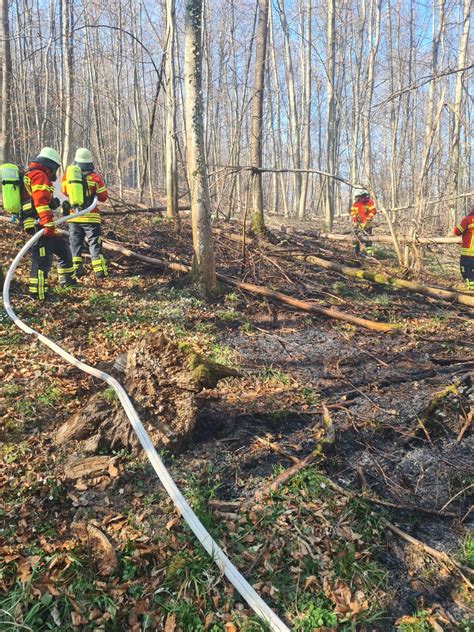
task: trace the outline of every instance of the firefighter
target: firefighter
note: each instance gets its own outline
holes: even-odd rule
[[[35,244],[32,251],[32,263],[29,281],[29,293],[35,298],[42,300],[47,299],[48,285],[48,275],[52,265],[53,255],[58,256],[58,272],[59,284],[64,287],[77,285],[73,267],[71,252],[68,243],[55,232],[53,211],[60,206],[59,199],[53,196],[54,188],[53,183],[57,178],[57,172],[61,164],[61,160],[58,152],[52,148],[44,147],[34,161],[30,163],[23,178],[22,206],[21,217],[25,231],[32,236],[40,228],[44,228],[44,234]]]
[[[73,219],[69,222],[69,233],[75,273],[79,277],[85,274],[82,256],[85,238],[87,240],[91,257],[92,267],[96,278],[104,278],[108,276],[108,271],[105,259],[103,255],[101,241],[101,216],[97,207],[92,211],[79,218]],[[95,170],[91,152],[85,148],[78,148],[75,154],[74,164],[80,168],[82,175],[84,193],[82,208],[87,208],[92,202],[95,195],[100,203],[108,200],[108,193],[103,179]],[[66,197],[71,198],[66,171],[62,180],[62,190]],[[64,213],[68,213],[69,209],[67,204],[63,204]]]
[[[350,212],[355,238],[355,252],[359,255],[361,248],[361,243],[364,247],[367,255],[373,256],[375,252],[370,236],[372,233],[372,223],[377,211],[368,191],[364,187],[355,188],[354,195],[354,201],[352,206]]]
[[[468,290],[474,290],[474,204],[469,209],[468,213],[454,229],[454,235],[461,236],[462,238],[460,257],[460,266],[461,274]]]

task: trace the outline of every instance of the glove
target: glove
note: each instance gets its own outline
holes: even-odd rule
[[[46,225],[48,226],[44,226],[44,236],[47,237],[54,237],[56,233],[54,225]]]
[[[72,208],[70,203],[68,200],[64,200],[62,203],[62,216],[69,216],[71,212],[71,208]]]
[[[360,226],[361,229],[364,230],[365,230],[366,226],[366,223],[361,223]]]
[[[49,208],[50,206],[51,210],[56,210],[61,204],[60,200],[56,197],[53,197],[50,203],[49,204]]]
[[[39,223],[40,227],[45,229],[44,236],[51,237],[55,235],[55,230],[53,214],[50,212],[41,217]]]

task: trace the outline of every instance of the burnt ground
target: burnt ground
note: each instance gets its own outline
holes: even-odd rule
[[[91,364],[107,367],[135,341],[158,331],[177,341],[188,341],[217,361],[239,368],[242,373],[203,393],[198,421],[187,449],[181,455],[164,457],[200,517],[259,591],[294,629],[426,630],[471,628],[472,604],[464,578],[390,532],[383,524],[384,517],[408,534],[456,559],[466,568],[473,565],[472,515],[473,441],[469,415],[473,405],[472,309],[345,277],[292,259],[291,252],[309,252],[351,265],[396,271],[389,249],[379,251],[379,262],[355,258],[349,246],[320,242],[314,234],[269,235],[271,245],[249,241],[243,258],[239,225],[217,225],[217,265],[222,273],[367,318],[399,325],[393,333],[379,333],[303,313],[225,287],[208,303],[196,294],[189,279],[115,255],[111,257],[113,277],[99,286],[88,278],[75,294],[57,292],[52,303],[39,307],[24,298],[25,284],[17,282],[13,302],[22,316]],[[14,329],[4,317],[1,324],[3,454],[3,564],[0,587],[17,601],[2,600],[9,630],[20,624],[35,629],[204,630],[263,629],[194,546],[144,459],[124,451],[107,454],[105,470],[75,479],[68,477],[67,465],[75,454],[74,443],[59,449],[53,443],[56,428],[103,387],[64,363]],[[140,253],[188,262],[192,254],[188,224],[178,233],[156,219],[129,217],[107,235]],[[317,461],[264,501],[252,503],[253,494],[282,470],[308,455],[321,441],[323,405],[327,406],[335,433],[331,447]],[[104,531],[118,555],[118,565],[110,575],[97,579],[97,551],[74,536],[73,523],[90,523]],[[433,285],[455,284],[456,256],[443,254],[441,263],[427,252],[422,280]],[[8,225],[1,248],[3,263],[9,260],[23,239]],[[455,388],[430,409],[434,396],[451,384]],[[330,487],[330,480],[354,495],[345,496]]]

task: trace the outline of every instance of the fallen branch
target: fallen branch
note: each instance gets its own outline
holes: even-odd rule
[[[226,275],[216,274],[217,278],[224,283],[270,299],[276,300],[302,311],[323,315],[333,319],[343,321],[372,330],[379,331],[392,331],[398,327],[392,324],[382,323],[347,314],[333,308],[327,308],[315,305],[309,302],[294,298],[279,292],[273,291],[263,286],[247,283]],[[178,263],[164,261],[150,256],[139,254],[116,243],[109,240],[103,239],[103,245],[104,249],[120,253],[125,256],[139,260],[150,265],[164,269],[169,269],[184,273],[188,273],[192,270],[190,266]]]
[[[398,236],[398,240],[402,243],[437,244],[457,244],[461,243],[461,238],[456,236],[444,237],[418,237],[414,238]],[[350,233],[318,233],[318,238],[336,241],[353,242],[355,237]],[[369,240],[375,243],[393,243],[393,238],[389,235],[371,235]]]
[[[154,207],[131,206],[126,208],[128,210],[120,211],[101,211],[101,215],[106,216],[121,216],[140,213],[149,213],[162,215],[162,213],[166,212],[166,207],[162,206]],[[190,210],[190,206],[181,206],[183,207],[178,207],[177,211],[183,211]]]
[[[472,582],[465,576],[474,574],[473,569],[468,568],[460,564],[445,552],[433,548],[405,532],[395,525],[382,517],[381,521],[388,529],[412,545],[416,548],[421,550],[439,562],[451,572],[454,571],[458,573],[466,583],[470,589],[474,588]]]
[[[456,302],[470,307],[474,307],[474,296],[458,292],[451,288],[436,288],[419,284],[412,281],[389,276],[379,272],[372,272],[358,268],[354,268],[323,259],[312,255],[293,255],[293,258],[304,261],[322,268],[335,271],[344,275],[360,279],[366,280],[372,283],[392,286],[437,299],[452,302]]]
[[[355,383],[356,388],[342,393],[336,393],[340,398],[343,394],[346,397],[356,396],[360,395],[360,389],[366,387],[374,388],[378,389],[399,384],[407,384],[411,382],[442,375],[447,375],[458,372],[468,371],[474,368],[474,361],[470,360],[465,362],[448,366],[425,369],[386,378],[382,380],[359,383]],[[334,387],[329,388],[320,390],[320,395],[325,396],[335,396]]]

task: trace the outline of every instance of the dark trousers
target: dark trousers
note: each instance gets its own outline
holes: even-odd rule
[[[51,237],[42,236],[34,246],[32,252],[32,262],[29,283],[29,293],[42,300],[45,299],[48,288],[48,275],[52,265],[54,255],[58,256],[58,277],[61,285],[67,285],[74,276],[74,272],[71,253],[69,246],[66,240],[56,234],[55,236]]]
[[[468,290],[474,290],[474,256],[460,255],[460,264],[461,274],[466,284]]]
[[[82,255],[85,239],[87,239],[93,270],[96,275],[101,276],[108,276],[108,272],[105,260],[102,253],[101,236],[101,225],[93,223],[78,223],[71,222],[69,225],[69,236],[73,260],[74,270],[83,273],[83,266]]]
[[[358,224],[354,225],[355,242],[354,247],[356,254],[360,254],[361,246],[364,248],[368,255],[373,255],[374,253],[373,243],[370,238],[372,234],[372,227],[368,225],[363,229]]]

